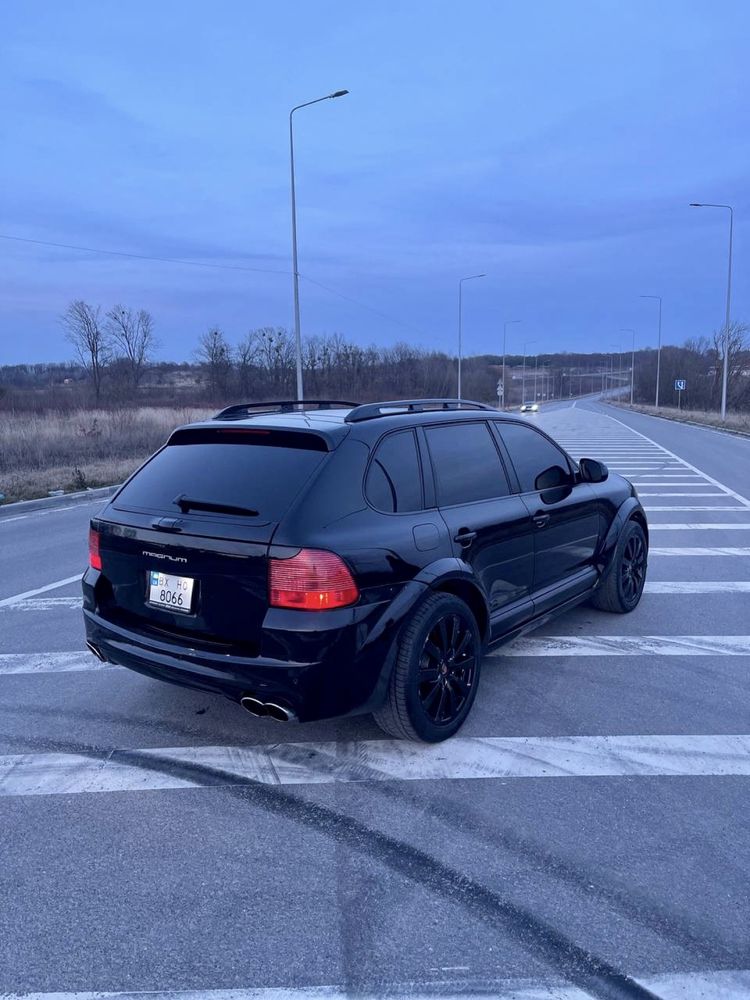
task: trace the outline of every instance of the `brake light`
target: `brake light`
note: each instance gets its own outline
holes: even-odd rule
[[[90,527],[89,536],[89,563],[92,569],[102,570],[102,563],[100,551],[100,534],[94,529]]]
[[[271,559],[269,575],[269,602],[270,606],[315,611],[344,607],[356,603],[360,593],[348,568],[342,559],[333,553],[321,550],[303,549],[290,559]]]

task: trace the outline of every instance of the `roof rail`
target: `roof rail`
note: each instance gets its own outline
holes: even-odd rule
[[[314,399],[310,400],[290,400],[242,403],[230,405],[214,415],[213,420],[235,420],[258,413],[284,413],[299,412],[314,408],[321,410],[337,408],[356,408],[359,404],[350,401]]]
[[[485,410],[496,410],[492,406],[469,400],[460,400],[456,398],[426,398],[424,399],[400,400],[379,402],[360,405],[350,411],[345,418],[346,422],[359,422],[383,416],[423,412],[434,410],[455,410],[462,409]]]

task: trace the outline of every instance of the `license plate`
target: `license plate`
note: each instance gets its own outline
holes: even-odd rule
[[[156,571],[149,571],[149,591],[148,602],[152,605],[184,613],[190,613],[194,583],[194,579],[164,574]]]

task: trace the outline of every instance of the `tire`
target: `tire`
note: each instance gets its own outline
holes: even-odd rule
[[[445,593],[432,593],[419,605],[397,639],[396,655],[383,707],[374,713],[375,722],[387,733],[397,738],[434,743],[447,739],[459,730],[470,711],[476,694],[481,668],[482,644],[476,619],[466,603],[453,595]]]
[[[628,613],[634,610],[641,598],[645,581],[647,567],[648,547],[645,532],[639,523],[630,519],[621,532],[609,571],[592,597],[591,603],[598,609],[614,613]]]

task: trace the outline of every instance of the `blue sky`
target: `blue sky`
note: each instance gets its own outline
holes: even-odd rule
[[[202,330],[217,323],[234,343],[253,326],[292,324],[287,114],[291,106],[343,87],[352,93],[295,115],[303,334],[339,332],[365,344],[401,341],[455,350],[458,277],[484,270],[488,276],[465,287],[465,351],[498,351],[503,319],[522,319],[508,347],[535,339],[538,351],[609,349],[633,326],[641,344],[655,344],[656,304],[637,298],[642,292],[663,295],[665,342],[708,333],[723,322],[727,226],[725,212],[688,209],[690,200],[728,202],[735,206],[734,317],[750,320],[750,106],[747,64],[750,6],[745,0],[658,2],[455,0],[448,2],[189,2],[5,0],[0,11],[0,234],[254,269],[226,270],[106,257],[0,239],[0,364],[69,358],[57,317],[72,298],[152,310],[165,358],[188,359]]]

